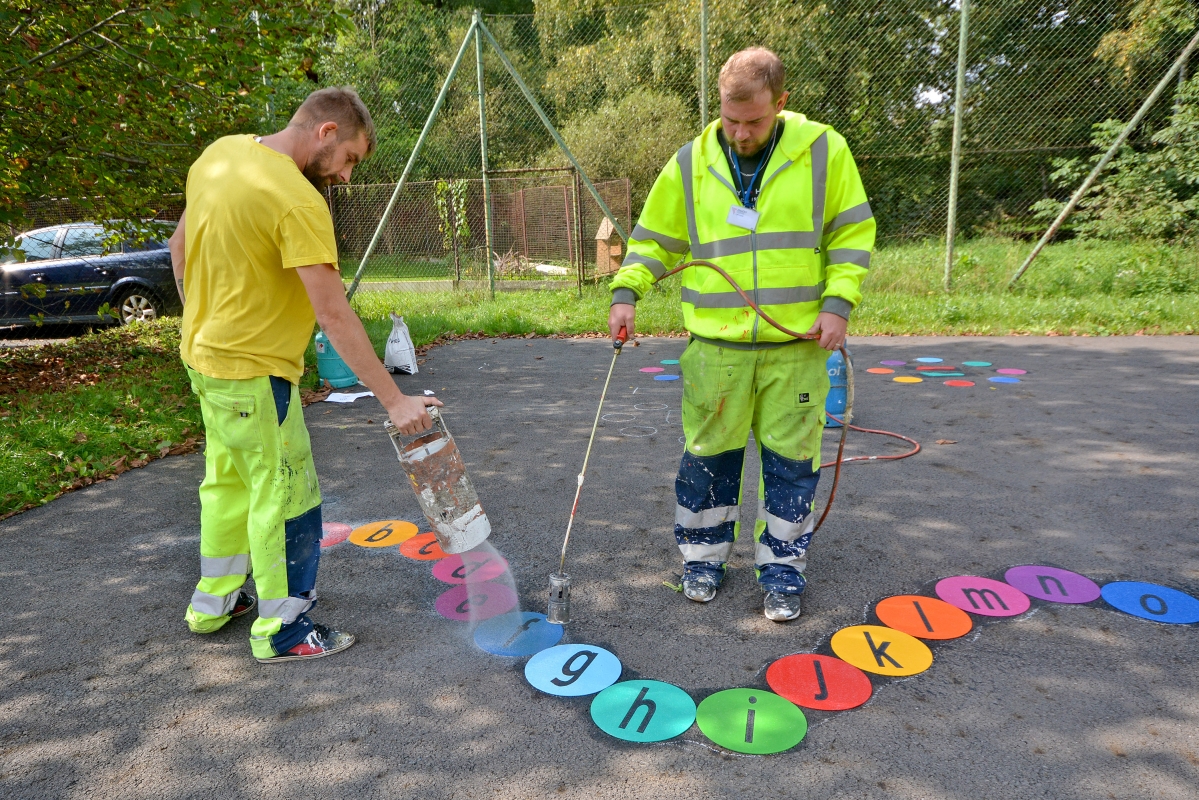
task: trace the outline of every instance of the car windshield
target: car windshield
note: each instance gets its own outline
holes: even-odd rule
[[[6,253],[2,262],[6,263],[32,261],[48,259],[52,256],[54,243],[60,229],[54,228],[45,230],[28,233],[18,237],[14,247]]]

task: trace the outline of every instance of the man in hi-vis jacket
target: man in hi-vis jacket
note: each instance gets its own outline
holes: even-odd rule
[[[826,125],[785,110],[784,67],[776,55],[760,47],[733,54],[720,73],[721,115],[694,140],[684,145],[657,178],[629,241],[627,257],[613,281],[609,325],[614,337],[622,326],[633,334],[636,303],[659,277],[686,257],[711,261],[725,269],[765,312],[790,329],[820,335],[816,340],[795,340],[761,319],[718,272],[697,266],[682,273],[681,302],[691,340],[680,360],[684,385],[682,417],[686,443],[676,482],[675,536],[684,560],[683,589],[688,599],[703,603],[714,599],[739,530],[738,509],[745,450],[752,429],[762,459],[758,517],[755,523],[755,566],[768,619],[782,622],[800,616],[806,558],[815,520],[813,504],[819,469],[827,387],[826,354],[844,344],[849,315],[861,299],[860,285],[868,269],[875,236],[875,223],[855,164],[844,138]]]

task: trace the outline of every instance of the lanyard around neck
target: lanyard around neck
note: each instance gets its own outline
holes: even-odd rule
[[[731,140],[729,144],[729,150],[733,163],[735,173],[734,178],[737,184],[737,194],[742,205],[747,208],[754,208],[756,204],[756,199],[753,195],[753,189],[759,175],[768,162],[773,152],[777,139],[778,126],[777,121],[772,131],[770,144],[762,156],[747,186],[743,184],[743,177],[736,151]]]

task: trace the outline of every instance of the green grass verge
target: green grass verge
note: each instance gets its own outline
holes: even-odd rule
[[[1199,323],[1199,250],[1141,244],[1070,242],[1050,246],[1013,293],[1004,288],[1030,245],[988,238],[961,245],[955,267],[955,290],[949,295],[940,290],[945,250],[934,242],[888,247],[877,252],[850,328],[851,335],[914,334],[949,335],[1195,333]],[[179,320],[170,318],[150,325],[111,329],[41,348],[0,351],[0,516],[50,500],[61,492],[108,477],[164,454],[188,449],[200,426],[199,410],[178,357]],[[580,299],[574,290],[498,293],[493,301],[481,292],[399,293],[363,291],[353,301],[381,357],[390,328],[389,311],[404,314],[416,345],[426,344],[445,334],[538,335],[594,333],[605,329],[610,294],[604,287],[587,286]],[[676,278],[648,294],[639,304],[637,326],[641,334],[683,333]],[[305,362],[313,368],[316,356],[310,344]],[[309,369],[304,385],[317,383],[315,370]]]
[[[0,369],[11,386],[14,379],[24,382],[23,390],[0,396],[0,518],[30,506],[40,505],[69,490],[106,479],[166,454],[191,451],[202,431],[200,412],[179,359],[179,320],[169,319],[149,324],[103,330],[47,346],[0,351]]]

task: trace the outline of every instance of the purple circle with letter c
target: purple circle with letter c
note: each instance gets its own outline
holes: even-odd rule
[[[1023,565],[1010,568],[1004,575],[1004,581],[1031,597],[1055,603],[1079,604],[1092,602],[1100,597],[1101,591],[1097,583],[1082,575],[1065,569],[1034,565]]]

